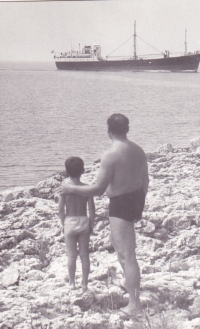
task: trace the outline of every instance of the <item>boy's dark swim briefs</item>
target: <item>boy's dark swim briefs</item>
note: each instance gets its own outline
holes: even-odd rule
[[[133,222],[138,220],[142,218],[141,217],[145,202],[145,195],[144,190],[141,188],[132,192],[121,195],[115,196],[111,198],[110,197],[109,211],[109,215],[110,217],[114,217],[121,218],[127,221]]]

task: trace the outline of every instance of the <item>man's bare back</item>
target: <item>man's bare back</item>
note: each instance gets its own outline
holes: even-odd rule
[[[126,193],[134,191],[142,187],[145,174],[145,172],[147,176],[147,172],[146,157],[144,151],[136,144],[127,139],[125,140],[120,140],[114,141],[112,147],[104,155],[104,159],[112,164],[113,168],[113,175],[107,188],[106,192],[109,198]]]

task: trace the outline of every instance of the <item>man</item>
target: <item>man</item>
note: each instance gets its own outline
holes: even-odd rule
[[[87,196],[101,195],[106,191],[107,195],[110,199],[109,212],[109,219],[111,231],[110,237],[111,242],[117,253],[119,261],[122,267],[124,274],[124,285],[129,294],[129,305],[118,312],[120,316],[129,317],[137,314],[140,308],[139,296],[140,284],[140,270],[136,258],[135,250],[136,246],[135,241],[135,237],[134,222],[141,218],[149,183],[147,160],[144,151],[138,145],[127,139],[127,134],[129,130],[129,121],[127,117],[121,114],[117,113],[110,116],[107,121],[108,129],[108,134],[112,142],[112,147],[103,154],[97,179],[93,185],[87,186],[72,186],[65,183],[62,187],[62,193],[74,193]]]

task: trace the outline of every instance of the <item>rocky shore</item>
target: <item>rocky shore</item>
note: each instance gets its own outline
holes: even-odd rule
[[[115,253],[109,241],[108,200],[105,195],[95,198],[96,212],[94,233],[91,237],[90,246],[91,272],[89,278],[89,291],[83,295],[80,288],[73,292],[68,289],[67,260],[63,235],[58,215],[58,195],[57,190],[64,178],[64,173],[57,174],[31,187],[18,187],[0,192],[0,313],[0,329],[56,329],[85,328],[94,329],[98,328],[171,329],[200,329],[200,148],[200,137],[191,141],[191,147],[180,149],[173,148],[170,144],[162,145],[157,152],[147,154],[149,168],[150,184],[142,220],[136,224],[137,248],[138,261],[142,271],[141,292],[141,300],[144,312],[144,318],[138,321],[134,319],[123,321],[111,311],[127,305],[128,296],[120,287],[115,284],[117,279],[122,277],[122,272]],[[87,168],[82,180],[90,184],[95,180],[99,167],[98,161]],[[78,258],[77,267],[77,287],[80,283],[81,273],[80,261]]]

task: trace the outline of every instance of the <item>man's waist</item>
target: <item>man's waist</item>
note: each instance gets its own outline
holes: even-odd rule
[[[134,192],[139,190],[143,190],[142,186],[138,187],[137,187],[126,189],[115,191],[117,190],[113,191],[108,191],[107,194],[108,198],[111,199],[115,197],[124,195],[134,193]]]

